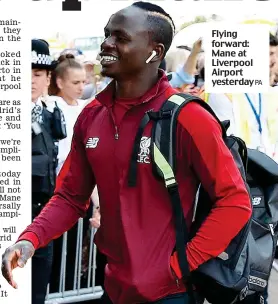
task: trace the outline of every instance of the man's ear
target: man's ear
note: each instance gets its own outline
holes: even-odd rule
[[[161,62],[164,57],[165,49],[164,45],[160,43],[159,44],[155,44],[153,47],[152,53],[150,53],[150,55],[146,61],[146,63],[153,62],[153,63],[158,61]]]
[[[162,43],[158,43],[154,48],[154,50],[156,53],[156,58],[155,56],[154,61],[162,61],[162,60],[164,57],[165,51],[165,47]]]

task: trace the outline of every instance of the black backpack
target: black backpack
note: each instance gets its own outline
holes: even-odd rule
[[[165,184],[171,200],[176,232],[176,248],[180,268],[192,303],[203,303],[204,299],[213,304],[231,304],[244,299],[248,295],[256,292],[261,295],[266,287],[269,277],[274,257],[277,240],[278,220],[278,164],[261,152],[247,149],[244,141],[237,137],[225,135],[229,125],[228,121],[221,123],[211,108],[200,98],[186,94],[179,93],[172,96],[164,103],[160,111],[156,112],[148,112],[144,115],[137,133],[131,160],[128,179],[130,186],[136,186],[136,158],[139,152],[141,138],[145,127],[150,121],[154,121],[152,133],[151,151],[154,174]],[[175,151],[176,147],[175,138],[176,134],[177,118],[182,108],[190,102],[195,102],[210,112],[219,123],[222,129],[223,138],[232,155],[250,194],[250,205],[252,205],[251,197],[253,201],[253,216],[232,241],[223,253],[216,258],[210,260],[203,264],[196,270],[190,273],[185,251],[185,245],[194,236],[213,207],[213,203],[201,184],[196,195],[196,206],[194,220],[190,232],[186,227],[178,190],[178,186],[175,178],[176,166]],[[196,288],[197,294],[193,289],[193,284]],[[262,296],[260,302],[264,304]]]

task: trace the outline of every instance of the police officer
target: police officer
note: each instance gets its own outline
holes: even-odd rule
[[[66,137],[65,128],[65,124],[62,113],[58,108],[54,106],[50,107],[45,104],[42,97],[46,90],[49,84],[49,80],[51,71],[55,66],[51,59],[48,45],[46,41],[38,39],[32,39],[32,46],[32,110],[31,114],[32,118],[32,217],[35,218],[53,194],[55,185],[55,181],[57,161],[57,147],[54,142]],[[51,241],[48,246],[38,249],[35,253],[32,260],[32,304],[42,304],[44,303],[52,265],[53,245]]]

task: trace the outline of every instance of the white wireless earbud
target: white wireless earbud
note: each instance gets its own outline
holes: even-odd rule
[[[151,55],[150,56],[146,61],[146,63],[148,63],[157,55],[156,51],[153,50]]]

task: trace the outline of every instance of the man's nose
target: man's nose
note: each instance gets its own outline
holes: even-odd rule
[[[109,36],[106,38],[105,39],[101,45],[101,49],[107,49],[115,47],[115,37],[111,35],[112,36]]]

